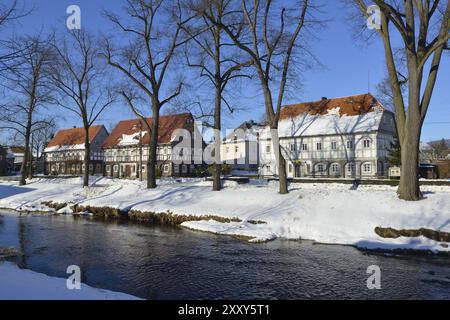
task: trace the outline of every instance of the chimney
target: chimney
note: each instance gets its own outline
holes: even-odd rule
[[[328,100],[328,98],[326,97],[322,97],[322,100]]]

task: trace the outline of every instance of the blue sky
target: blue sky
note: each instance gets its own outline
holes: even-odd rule
[[[312,51],[326,68],[314,69],[302,75],[305,80],[301,90],[295,93],[284,102],[288,103],[295,103],[320,99],[322,97],[338,97],[368,92],[376,93],[375,86],[384,76],[385,65],[382,45],[376,36],[370,43],[355,42],[352,32],[354,27],[346,18],[347,11],[337,1],[326,1],[323,9],[323,16],[329,21],[326,27],[319,30],[317,35],[319,39],[312,44]],[[66,8],[73,4],[79,5],[82,11],[82,26],[93,31],[110,31],[110,24],[101,16],[102,8],[119,12],[123,2],[118,0],[35,0],[35,9],[32,15],[27,17],[14,27],[16,33],[31,33],[40,29],[45,30],[53,27],[56,31],[64,31],[67,17]],[[444,57],[435,91],[423,130],[422,140],[427,141],[445,137],[450,139],[450,54]],[[243,121],[251,119],[259,120],[264,112],[263,104],[256,86],[246,85],[241,98],[234,102],[244,106],[243,110],[224,120],[224,127],[233,128]],[[99,120],[104,123],[109,125],[123,118],[131,118],[132,114],[125,105],[118,104]],[[78,125],[69,116],[60,127]],[[31,4],[33,0],[26,0],[26,4]],[[371,86],[369,87],[369,73]]]

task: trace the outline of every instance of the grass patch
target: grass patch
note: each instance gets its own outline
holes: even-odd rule
[[[429,229],[422,228],[420,229],[398,230],[392,228],[388,228],[376,227],[374,232],[381,237],[385,238],[389,238],[410,237],[417,237],[422,236],[435,241],[442,242],[450,242],[450,233],[446,232],[437,231]]]
[[[226,218],[218,216],[210,215],[195,216],[193,215],[176,215],[169,211],[163,213],[149,212],[143,212],[135,210],[131,210],[128,214],[129,219],[133,221],[150,223],[154,224],[171,225],[179,225],[183,223],[189,221],[201,221],[214,220],[218,222],[224,223],[237,222],[243,222],[238,218]]]

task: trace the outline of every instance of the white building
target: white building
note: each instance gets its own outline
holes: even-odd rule
[[[259,165],[259,155],[260,151],[258,142],[260,134],[266,127],[251,120],[243,123],[229,134],[226,137],[222,142],[221,147],[221,156],[222,162],[231,165],[232,170],[252,172],[258,173]]]
[[[283,154],[287,162],[288,177],[292,178],[303,177],[363,178],[386,177],[388,173],[388,158],[392,142],[396,141],[396,131],[394,114],[383,107],[380,102],[370,94],[359,95],[332,99],[323,98],[319,101],[287,106],[282,110],[278,131]],[[273,150],[272,140],[268,129],[260,135],[260,173],[264,176],[278,175],[278,168]]]

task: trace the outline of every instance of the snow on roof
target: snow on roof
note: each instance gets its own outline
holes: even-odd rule
[[[148,133],[143,136],[141,143],[145,145],[149,144],[151,135],[148,131],[144,122],[139,119],[133,119],[131,120],[124,120],[119,122],[110,134],[103,144],[102,148],[113,148],[124,144],[122,142],[124,137],[127,139],[140,131]],[[168,143],[172,141],[172,135],[175,130],[184,128],[189,129],[194,127],[194,123],[192,115],[189,113],[178,114],[161,116],[159,120],[158,143]],[[146,119],[147,123],[152,124],[152,118]]]
[[[136,132],[129,135],[125,134],[122,134],[122,136],[118,145],[123,146],[130,145],[134,145],[138,144],[141,139],[148,133],[147,131],[144,131],[140,132]]]
[[[50,141],[47,147],[43,152],[67,151],[72,150],[83,150],[84,148],[85,131],[84,128],[72,128],[58,131],[54,138]],[[89,130],[89,138],[91,143],[104,127],[103,125],[97,125],[95,126],[91,126]]]
[[[349,134],[359,132],[369,132],[379,129],[383,114],[385,110],[379,102],[370,94],[361,95],[332,99],[324,99],[319,101],[287,106],[282,110],[279,125],[279,137],[308,136],[340,134]]]

